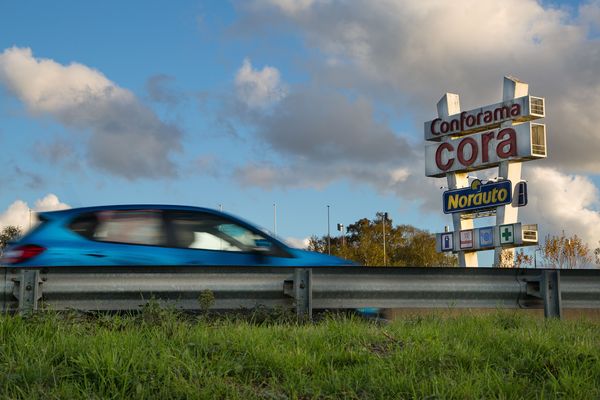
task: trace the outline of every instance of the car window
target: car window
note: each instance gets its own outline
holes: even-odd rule
[[[97,220],[93,228],[87,227],[88,231],[86,232],[92,240],[132,244],[155,245],[165,245],[165,234],[163,228],[162,212],[151,210],[136,210],[132,211],[128,210],[120,211],[104,211],[98,212],[95,216]],[[83,220],[79,229],[85,230]]]
[[[192,212],[171,213],[169,217],[172,237],[172,246],[177,247],[209,250],[230,251],[235,252],[256,250],[257,247],[262,245],[268,248],[271,242],[263,235],[222,217],[206,213]]]
[[[80,215],[73,219],[69,225],[69,229],[74,232],[88,239],[93,239],[94,233],[96,228],[98,224],[98,219],[95,213],[89,213]]]

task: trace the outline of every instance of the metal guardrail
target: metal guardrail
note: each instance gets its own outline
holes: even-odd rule
[[[388,308],[505,308],[544,309],[546,317],[560,317],[562,308],[600,308],[600,270],[550,270],[528,269],[450,268],[332,267],[298,268],[276,267],[206,267],[171,266],[167,267],[100,267],[12,268],[0,267],[0,309],[5,312],[27,312],[36,310],[42,306],[56,310],[140,310],[151,298],[183,310],[200,310],[207,306],[199,299],[208,292],[213,300],[211,310],[231,310],[261,306],[269,308],[295,308],[298,315],[312,317],[312,309],[336,309],[369,307]]]

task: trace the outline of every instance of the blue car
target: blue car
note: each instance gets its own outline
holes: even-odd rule
[[[40,224],[16,243],[8,247],[0,263],[4,265],[46,267],[75,266],[158,266],[163,265],[254,266],[328,266],[355,265],[351,261],[318,253],[292,248],[253,225],[231,215],[211,209],[183,206],[159,205],[119,205],[70,209],[39,214]]]

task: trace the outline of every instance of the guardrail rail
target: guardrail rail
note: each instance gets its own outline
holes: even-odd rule
[[[301,268],[275,267],[211,267],[199,266],[131,267],[72,267],[30,268],[0,267],[0,309],[4,312],[31,312],[43,307],[55,310],[138,310],[152,298],[183,310],[200,310],[205,307],[199,299],[208,292],[214,300],[210,307],[215,310],[233,310],[261,306],[269,308],[294,308],[299,316],[311,318],[313,309],[352,309],[366,307],[389,308],[505,308],[544,309],[546,317],[561,317],[562,308],[600,308],[600,270],[495,269],[491,268],[356,267],[323,267]]]

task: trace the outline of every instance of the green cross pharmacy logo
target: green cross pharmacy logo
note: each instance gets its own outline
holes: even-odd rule
[[[509,224],[507,225],[501,225],[499,229],[500,233],[500,244],[510,244],[514,243],[514,226],[513,224]]]

